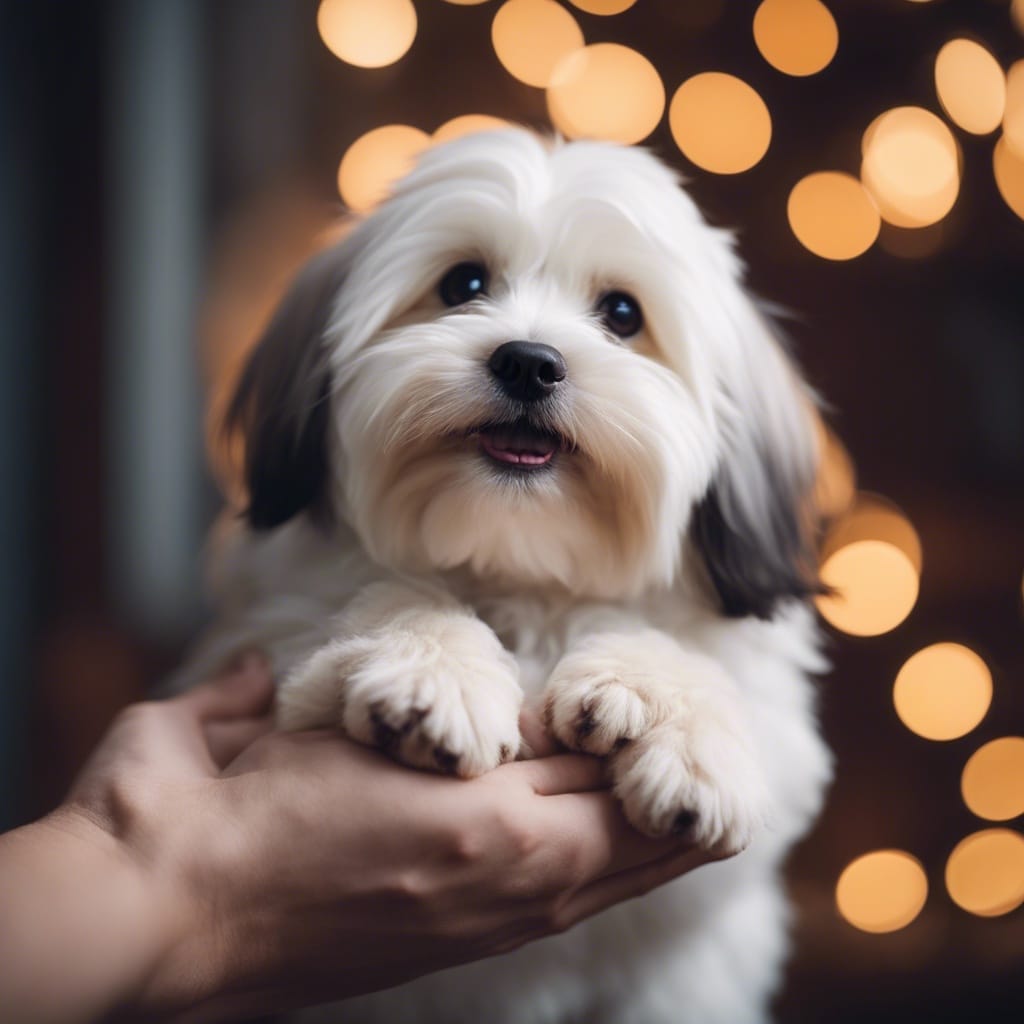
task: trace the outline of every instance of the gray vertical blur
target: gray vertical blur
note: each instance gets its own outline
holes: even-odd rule
[[[28,706],[26,684],[35,589],[31,563],[34,486],[33,386],[36,366],[36,251],[33,213],[39,201],[34,166],[35,147],[30,104],[24,102],[23,57],[15,52],[19,40],[7,22],[14,12],[0,8],[0,262],[0,831],[18,821]]]
[[[110,15],[107,167],[110,262],[108,270],[109,347],[108,494],[112,587],[119,617],[151,639],[176,640],[195,618],[198,592],[198,560],[203,520],[203,483],[195,318],[202,246],[202,4],[197,0],[118,0]]]

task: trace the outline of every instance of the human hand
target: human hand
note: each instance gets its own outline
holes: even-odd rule
[[[329,731],[267,734],[270,681],[260,663],[250,660],[242,669],[174,700],[130,708],[115,724],[56,817],[66,832],[116,846],[118,861],[131,865],[139,909],[150,926],[138,949],[135,986],[122,982],[117,1001],[136,1015],[220,1019],[341,998],[399,983],[423,973],[505,951],[554,932],[713,858],[671,840],[649,840],[628,827],[606,788],[601,763],[587,756],[563,754],[510,764],[468,781],[410,771]]]

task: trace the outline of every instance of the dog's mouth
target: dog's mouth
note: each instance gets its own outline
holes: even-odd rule
[[[503,468],[526,472],[535,471],[549,465],[558,453],[569,447],[563,438],[556,433],[538,428],[524,419],[508,424],[488,424],[473,431],[478,441],[480,451],[487,459]]]

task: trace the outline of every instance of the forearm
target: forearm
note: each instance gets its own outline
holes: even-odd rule
[[[176,907],[113,836],[78,815],[61,810],[34,824],[0,836],[0,933],[3,937],[3,954],[0,958],[0,1019],[27,1023],[91,1021],[115,1017],[119,1011],[137,1005],[174,942]]]

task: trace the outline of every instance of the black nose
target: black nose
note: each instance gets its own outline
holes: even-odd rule
[[[566,365],[560,353],[551,346],[524,341],[511,341],[503,344],[494,351],[488,362],[490,370],[508,396],[519,400],[533,401],[549,396],[566,376]]]

